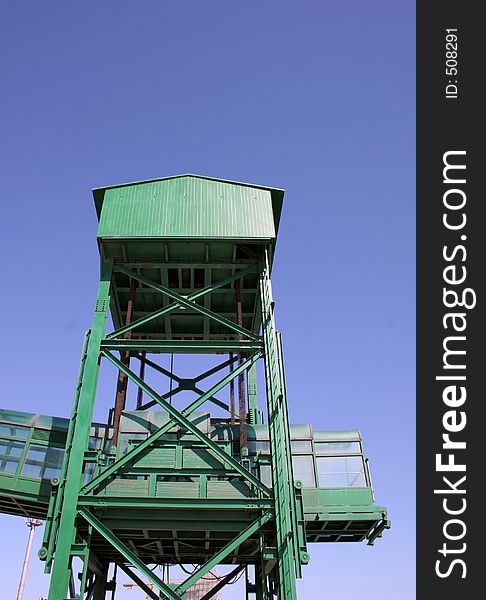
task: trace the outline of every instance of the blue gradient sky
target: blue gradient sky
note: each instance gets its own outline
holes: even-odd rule
[[[310,546],[311,561],[299,586],[302,598],[401,600],[414,599],[415,488],[414,365],[415,321],[414,255],[415,31],[414,3],[410,0],[263,2],[105,0],[98,2],[4,2],[0,21],[2,212],[0,223],[3,264],[1,304],[3,346],[0,407],[65,416],[69,414],[83,333],[90,325],[97,284],[96,218],[90,191],[91,187],[189,172],[286,188],[286,194],[274,272],[277,323],[284,336],[291,421],[312,423],[316,429],[360,428],[372,466],[378,504],[387,506],[394,526],[374,548],[351,544]],[[0,516],[2,598],[15,598],[27,534],[23,519]],[[40,563],[34,556],[24,600],[37,600],[49,588]],[[121,589],[119,600],[141,598],[143,593]],[[99,418],[114,397],[111,387]],[[236,592],[226,592],[224,599],[237,598]]]

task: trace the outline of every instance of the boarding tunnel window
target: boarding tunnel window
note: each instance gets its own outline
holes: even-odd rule
[[[257,441],[252,441],[248,440],[247,445],[248,451],[250,455],[259,454],[259,453],[266,454],[270,454],[270,444],[269,440]]]
[[[361,446],[359,441],[342,441],[324,442],[320,441],[315,443],[315,451],[316,455],[321,455],[336,454],[340,455],[345,454],[360,454],[362,450],[361,451]]]
[[[1,439],[0,442],[0,472],[15,474],[25,446],[25,442],[19,442],[12,440]]]
[[[34,444],[30,444],[23,466],[21,474],[25,476],[44,479],[49,479],[60,475],[61,471],[64,454],[64,450],[62,449],[49,446],[45,446]]]
[[[20,438],[27,438],[30,430],[29,428],[20,426],[7,424],[3,423],[0,423],[0,437],[8,436]]]
[[[318,471],[319,487],[323,488],[346,487],[366,487],[366,482],[363,459],[361,456],[349,456],[345,457],[339,456],[333,457],[317,457],[317,467]]]
[[[292,454],[292,458],[294,475],[294,479],[300,481],[303,487],[316,487],[313,455],[298,455]]]
[[[367,487],[368,485],[361,444],[358,440],[327,441],[307,439],[293,439],[291,444],[294,479],[300,481],[304,488],[334,488]],[[248,441],[248,448],[250,455],[262,455],[266,458],[270,453],[270,445],[268,440]],[[271,465],[260,460],[260,478],[265,485],[272,486]]]

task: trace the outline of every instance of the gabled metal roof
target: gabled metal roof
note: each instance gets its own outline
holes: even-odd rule
[[[93,189],[93,193],[98,219],[100,219],[105,193],[109,190],[134,186],[142,186],[145,184],[152,184],[157,182],[161,182],[173,179],[188,178],[193,178],[233,185],[234,186],[248,187],[259,190],[264,190],[270,192],[272,201],[273,216],[275,228],[275,233],[277,233],[280,220],[284,193],[283,189],[256,184],[223,179],[188,173],[147,180],[119,184],[95,188]]]

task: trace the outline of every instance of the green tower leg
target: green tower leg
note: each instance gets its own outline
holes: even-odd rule
[[[282,361],[273,310],[274,306],[270,277],[270,270],[267,250],[263,258],[260,279],[263,336],[265,347],[265,361],[269,431],[270,435],[276,536],[277,542],[279,600],[296,600],[296,574],[295,563],[300,559],[295,551],[293,539],[294,535],[293,519],[295,518],[295,501],[286,395]]]
[[[48,600],[65,600],[70,580],[70,567],[71,547],[74,541],[75,531],[75,523],[79,491],[81,486],[84,452],[87,447],[93,414],[93,409],[99,371],[100,343],[105,334],[106,322],[109,306],[110,285],[112,272],[112,261],[102,262],[99,289],[88,348],[82,389],[80,393],[78,410],[75,419],[72,447],[69,453],[61,516],[60,520]]]

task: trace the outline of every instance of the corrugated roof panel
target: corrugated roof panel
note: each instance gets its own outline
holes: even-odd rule
[[[241,239],[275,239],[276,235],[271,190],[192,176],[179,177],[105,189],[99,224],[98,238],[145,238],[149,237],[166,238],[193,238],[216,239],[224,238]]]

